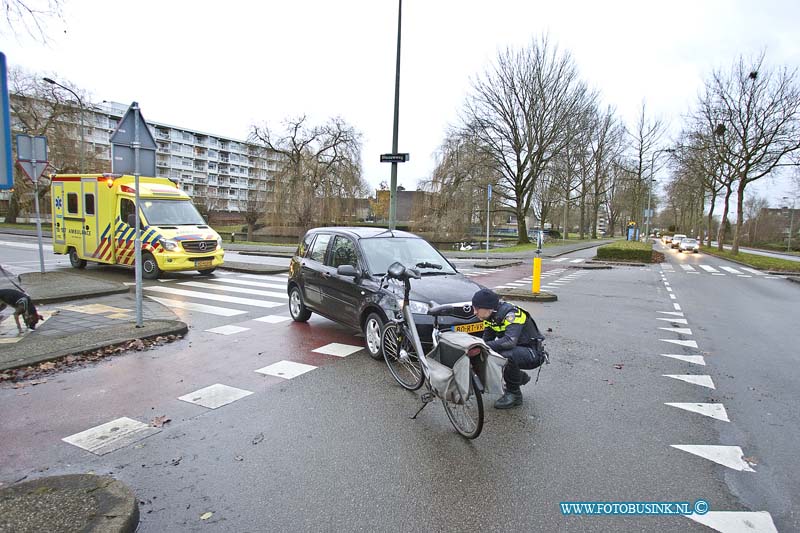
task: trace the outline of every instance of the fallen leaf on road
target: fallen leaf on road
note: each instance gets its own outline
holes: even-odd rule
[[[46,363],[41,363],[38,368],[38,369],[42,371],[55,369],[56,365],[54,362],[44,362]]]
[[[207,512],[200,516],[201,521],[202,520],[207,520],[213,516],[213,513],[211,512]]]
[[[152,420],[150,425],[153,427],[159,428],[163,426],[165,424],[171,421],[172,420],[165,415],[161,415],[161,416],[156,417]]]
[[[743,457],[743,460],[752,465],[756,465],[758,464],[755,458],[753,457]]]
[[[260,433],[254,437],[252,441],[253,446],[258,444],[264,440],[264,434],[262,433]]]

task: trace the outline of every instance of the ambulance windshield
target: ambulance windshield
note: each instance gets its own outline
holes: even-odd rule
[[[185,200],[148,200],[142,200],[143,213],[149,225],[160,226],[195,225],[205,225],[206,223],[191,201]]]

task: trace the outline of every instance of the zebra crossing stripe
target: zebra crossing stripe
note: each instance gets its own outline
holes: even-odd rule
[[[686,271],[694,271],[694,268],[690,265],[684,264],[679,265]]]
[[[570,260],[570,263],[579,263],[584,262],[585,259],[581,258],[577,259]]]
[[[207,329],[204,331],[227,336],[231,335],[249,330],[249,328],[232,325],[223,325],[215,328]]]
[[[560,258],[552,260],[552,262],[562,262],[568,259],[569,258]]]
[[[146,290],[168,294],[190,297],[251,306],[269,308],[278,307],[286,304],[276,302],[237,297],[203,292],[187,290],[168,286],[149,286],[143,288]]]
[[[743,274],[734,268],[726,266],[719,267],[727,272],[734,274],[740,275]]]
[[[700,267],[701,268],[707,272],[716,273],[714,272],[718,273],[719,271],[713,267],[708,265],[699,265]]]
[[[286,284],[264,282],[245,280],[233,278],[226,278],[224,279],[214,278],[210,280],[212,281],[219,282],[224,284],[227,283],[238,285],[242,285],[254,287],[270,288],[277,289],[281,289],[286,290]]]
[[[266,291],[240,287],[224,287],[210,283],[192,281],[179,283],[179,285],[200,288],[204,288],[218,290],[224,290],[227,292],[241,293],[260,296],[264,296],[288,300],[289,298],[288,294],[281,292]]]
[[[221,316],[229,317],[248,313],[246,311],[214,306],[179,300],[170,299],[151,296],[148,295],[149,298],[169,308],[177,308]]]
[[[761,276],[765,275],[764,273],[758,270],[752,268],[744,267],[739,267],[743,270],[751,273],[757,275]]]
[[[287,276],[283,275],[270,275],[248,274],[241,274],[236,277],[251,279],[255,279],[265,281],[281,282],[286,283],[287,281]]]

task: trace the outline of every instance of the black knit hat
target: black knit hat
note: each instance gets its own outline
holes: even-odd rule
[[[496,293],[489,289],[484,288],[479,290],[473,295],[472,302],[473,309],[474,308],[490,309],[495,310],[498,308],[500,299]]]

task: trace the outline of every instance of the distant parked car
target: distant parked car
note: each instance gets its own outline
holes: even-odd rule
[[[679,252],[699,252],[700,248],[700,243],[695,239],[687,238],[683,238],[680,242],[678,249]]]
[[[666,244],[670,244],[672,240],[672,236],[670,235],[663,235],[662,238],[663,243]]]
[[[418,269],[422,277],[412,284],[410,307],[415,316],[418,331],[425,349],[432,341],[433,317],[426,314],[431,306],[459,303],[466,313],[471,313],[471,298],[482,287],[459,273],[447,259],[427,241],[411,233],[371,227],[324,227],[308,230],[291,260],[288,287],[290,315],[295,321],[306,322],[313,312],[363,333],[368,354],[375,359],[383,358],[380,349],[381,333],[388,320],[395,317],[403,296],[402,286],[392,282],[381,284],[390,264],[399,261],[408,268]],[[439,326],[451,326],[454,330],[475,333],[483,330],[483,322],[474,317],[467,319],[440,317]]]
[[[687,237],[685,234],[676,234],[672,236],[671,244],[671,248],[678,248],[679,244],[680,244],[681,240]]]

